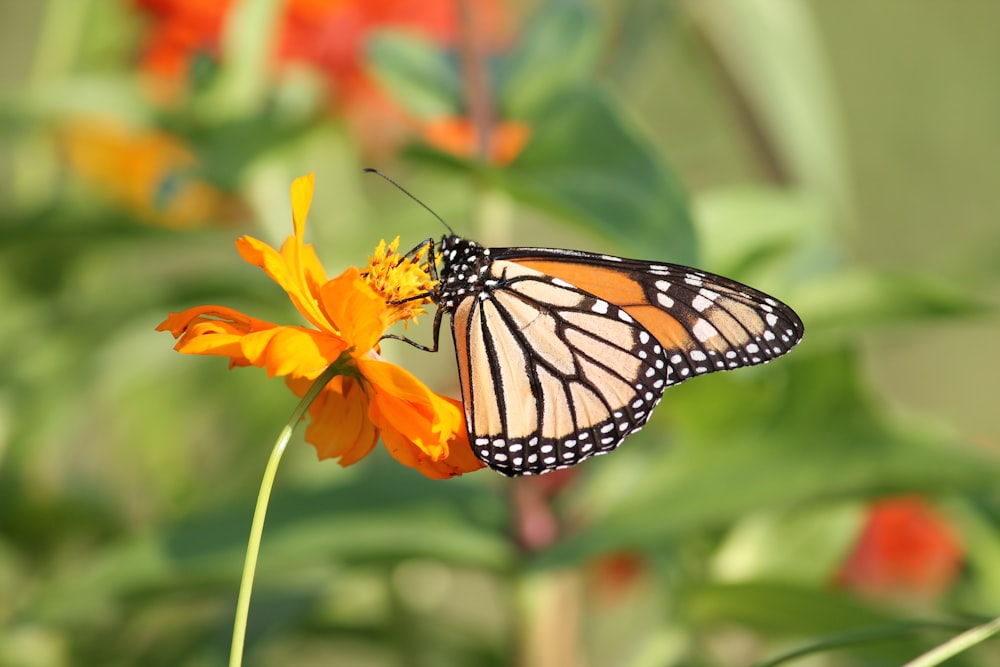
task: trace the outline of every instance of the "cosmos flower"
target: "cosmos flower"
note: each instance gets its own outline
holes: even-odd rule
[[[230,365],[264,367],[270,376],[282,376],[295,394],[302,397],[317,378],[333,363],[345,363],[345,372],[329,382],[309,408],[310,422],[304,438],[317,449],[320,459],[333,458],[346,467],[370,454],[380,437],[394,458],[432,478],[447,478],[481,468],[468,443],[460,402],[437,394],[404,369],[384,360],[379,353],[379,341],[388,328],[399,321],[415,321],[435,284],[428,272],[426,249],[405,256],[397,253],[398,239],[387,245],[381,242],[364,271],[352,267],[329,280],[312,246],[302,241],[314,187],[313,174],[297,179],[291,188],[294,232],[278,250],[247,235],[236,242],[243,260],[260,267],[283,288],[308,325],[281,325],[257,319],[223,306],[207,305],[171,314],[157,327],[178,339],[175,349],[183,353],[229,357]]]

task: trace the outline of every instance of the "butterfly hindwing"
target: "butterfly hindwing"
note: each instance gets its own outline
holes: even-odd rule
[[[510,475],[535,474],[574,464],[593,455],[607,453],[644,425],[667,385],[664,373],[667,363],[662,346],[624,310],[561,281],[509,262],[497,261],[490,264],[491,288],[461,300],[453,313],[453,328],[470,439],[476,455],[497,471]]]

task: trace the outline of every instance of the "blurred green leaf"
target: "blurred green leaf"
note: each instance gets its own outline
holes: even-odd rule
[[[279,23],[276,19],[284,4],[278,0],[248,0],[234,6],[221,35],[221,65],[213,74],[213,80],[200,93],[194,103],[197,115],[211,122],[250,117],[263,111],[267,102],[272,79],[270,72],[272,54],[276,48]]]
[[[863,269],[849,269],[823,279],[806,282],[793,292],[794,300],[806,325],[807,335],[820,337],[824,340],[855,338],[859,332],[874,327],[920,323],[932,320],[980,316],[997,310],[980,295],[968,293],[934,278],[912,273],[889,273]]]
[[[505,509],[497,496],[483,486],[456,480],[443,483],[427,479],[393,462],[372,471],[370,460],[366,474],[333,488],[313,492],[293,491],[276,494],[269,512],[263,551],[262,570],[270,563],[280,571],[299,561],[311,562],[322,552],[342,560],[425,557],[479,567],[503,568],[512,556],[503,539]],[[168,552],[178,559],[209,562],[227,554],[243,552],[248,531],[248,507],[206,514],[179,527],[167,540]]]
[[[447,169],[473,173],[519,200],[608,236],[629,255],[688,264],[696,264],[696,239],[686,195],[680,183],[639,130],[627,121],[622,110],[606,95],[594,89],[580,89],[555,99],[530,122],[532,137],[525,149],[508,168],[499,169],[421,146],[410,147],[409,155],[416,160]]]
[[[499,174],[498,182],[515,196],[608,235],[634,255],[693,264],[696,253],[694,231],[684,191],[676,177],[651,148],[647,139],[625,117],[621,109],[606,95],[594,89],[580,89],[554,99],[531,119],[532,138],[524,151],[509,168]]]
[[[591,9],[577,2],[559,1],[545,4],[529,21],[514,50],[500,59],[496,67],[498,96],[502,117],[517,119],[532,116],[566,91],[579,87],[593,76],[598,64],[604,39],[600,22]]]
[[[419,117],[429,118],[458,115],[463,106],[460,73],[454,60],[445,55],[438,47],[428,40],[409,33],[382,31],[368,40],[367,55],[376,77],[404,107]]]
[[[856,541],[865,513],[861,501],[817,507],[794,508],[786,512],[761,512],[751,514],[737,522],[717,548],[712,564],[713,576],[720,581],[735,582],[762,580],[774,583],[792,583],[800,585],[825,587],[831,580],[834,573]]]
[[[844,251],[829,230],[832,210],[821,198],[802,190],[745,185],[711,189],[700,192],[694,199],[695,214],[705,267],[716,272],[749,282],[765,290],[784,288],[796,283],[839,270],[845,262]]]
[[[893,622],[895,618],[845,594],[793,585],[769,583],[746,583],[742,584],[710,584],[694,587],[684,593],[683,602],[686,613],[699,623],[739,622],[762,630],[788,635],[813,635],[886,624]]]
[[[687,615],[698,624],[719,624],[734,623],[779,636],[824,636],[817,643],[817,652],[828,652],[832,649],[850,647],[856,655],[866,656],[880,664],[900,664],[933,644],[933,639],[961,628],[962,624],[939,622],[901,622],[894,614],[876,609],[844,594],[826,590],[768,583],[708,585],[691,588],[683,594],[682,604]],[[930,637],[928,630],[937,631]]]
[[[689,383],[670,391],[665,402],[676,435],[670,448],[643,433],[631,447],[647,447],[644,467],[630,483],[629,492],[612,503],[590,507],[591,521],[586,527],[537,558],[539,568],[579,562],[600,553],[629,548],[655,548],[695,532],[722,528],[756,510],[786,510],[845,497],[863,497],[907,490],[931,494],[958,490],[991,489],[1000,473],[1000,457],[925,429],[889,421],[860,378],[853,353],[794,354],[778,368],[761,369],[757,376],[747,371],[732,379],[722,376]]]
[[[793,0],[719,0],[691,5],[692,13],[718,56],[724,72],[750,110],[750,122],[764,134],[768,143],[765,150],[774,150],[775,156],[761,156],[764,161],[776,159],[790,181],[822,196],[838,213],[850,216],[853,205],[835,97],[826,67],[818,33],[808,6]]]

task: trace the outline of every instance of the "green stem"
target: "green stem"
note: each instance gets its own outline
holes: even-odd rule
[[[934,667],[941,664],[946,660],[958,654],[987,639],[1000,631],[1000,616],[989,622],[970,629],[960,634],[948,641],[934,648],[904,665],[904,667]]]
[[[296,425],[300,423],[308,408],[319,393],[335,376],[344,374],[345,368],[341,358],[330,365],[308,390],[294,410],[291,417],[282,430],[267,461],[254,512],[249,540],[238,596],[229,663],[229,667],[241,667],[252,587],[255,574],[264,522],[269,501],[279,463]]]
[[[756,663],[754,667],[776,667],[793,661],[808,655],[857,646],[862,646],[881,641],[889,641],[894,639],[908,637],[929,630],[954,630],[955,623],[925,622],[907,622],[902,623],[857,629],[837,634],[815,642],[807,646],[792,650],[775,658]],[[930,667],[919,663],[910,663],[907,667]]]

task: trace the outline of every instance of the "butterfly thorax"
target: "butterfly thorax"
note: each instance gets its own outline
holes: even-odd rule
[[[440,245],[442,260],[440,275],[441,282],[438,288],[438,302],[441,307],[452,312],[459,301],[471,294],[477,293],[484,288],[483,276],[489,271],[491,261],[490,250],[478,244],[455,235],[450,235],[442,238]]]

